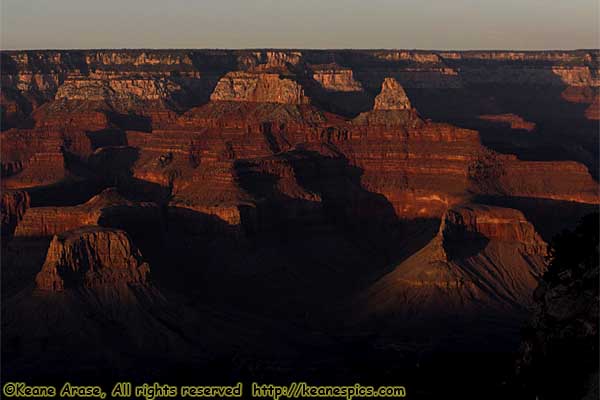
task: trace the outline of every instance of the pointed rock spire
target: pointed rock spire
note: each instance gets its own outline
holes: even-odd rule
[[[411,109],[412,107],[409,99],[401,84],[395,79],[390,77],[386,77],[382,84],[381,92],[375,99],[374,110],[404,110]]]

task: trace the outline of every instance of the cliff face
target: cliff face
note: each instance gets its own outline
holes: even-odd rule
[[[514,159],[506,161],[505,168],[505,173],[499,180],[506,193],[516,196],[546,198],[580,202],[584,203],[597,204],[599,194],[597,183],[590,175],[588,171],[583,165],[573,162],[538,162],[532,161],[520,162]]]
[[[3,132],[1,153],[2,157],[2,178],[10,178],[14,175],[28,175],[27,170],[37,170],[37,173],[29,174],[28,179],[37,180],[38,185],[45,183],[45,178],[55,175],[59,178],[65,173],[64,168],[64,162],[61,150],[62,139],[60,134],[44,131],[41,132],[33,130],[17,130],[16,129]],[[8,184],[8,182],[3,182],[3,184]]]
[[[131,224],[136,221],[141,224],[145,218],[146,223],[153,223],[159,225],[160,212],[154,203],[137,203],[126,200],[113,188],[109,188],[94,196],[85,203],[74,206],[56,206],[34,207],[21,215],[18,226],[14,233],[17,238],[32,238],[49,237],[84,226],[102,225],[107,226],[121,226],[125,223]]]
[[[67,78],[61,86],[59,86],[55,95],[55,99],[102,101],[103,100],[108,100],[112,103],[123,102],[132,105],[140,101],[150,101],[167,100],[173,92],[182,89],[174,83],[163,79],[129,79],[123,78],[109,79],[90,79],[85,76]]]
[[[69,231],[54,237],[49,247],[47,256],[41,271],[36,277],[36,284],[39,289],[55,291],[61,291],[67,288],[85,287],[90,288],[97,288],[107,285],[146,284],[149,271],[149,265],[144,262],[138,249],[133,246],[127,234],[123,231],[100,228],[83,228],[73,231]]]
[[[7,239],[11,237],[18,223],[22,220],[23,216],[30,205],[30,198],[26,191],[5,191],[2,193],[1,208],[1,230],[3,239],[3,243],[6,243]]]
[[[152,51],[130,50],[99,51],[56,51],[4,52],[2,58],[2,87],[21,103],[34,108],[42,102],[53,99],[61,86],[67,83],[60,93],[69,93],[73,86],[95,86],[95,91],[105,91],[101,87],[111,86],[110,80],[117,82],[117,90],[136,91],[145,87],[148,92],[160,92],[180,86],[182,93],[202,92],[205,97],[213,80],[224,73],[239,70],[252,72],[285,71],[312,71],[309,77],[328,90],[348,92],[377,89],[386,76],[394,76],[405,88],[426,89],[458,89],[474,85],[504,84],[513,85],[538,85],[558,87],[598,88],[598,54],[592,51],[554,52],[453,52],[377,51],[210,51],[156,50]],[[2,109],[10,110],[9,101],[5,98]]]
[[[546,245],[533,226],[522,214],[516,210],[495,207],[475,206],[468,206],[456,207],[447,211],[443,219],[440,229],[440,235],[445,243],[458,242],[464,239],[481,237],[491,240],[515,243],[528,253],[544,255],[546,251]]]
[[[270,103],[293,104],[307,104],[311,101],[305,96],[303,88],[296,82],[290,79],[284,78],[276,74],[267,74],[263,73],[255,74],[240,72],[229,73],[220,79],[215,89],[210,97],[212,101],[241,101]]]
[[[325,64],[323,65],[312,65],[311,68],[313,72],[312,78],[320,84],[326,91],[345,92],[358,92],[363,90],[362,85],[355,78],[352,69],[340,67],[338,64]]]

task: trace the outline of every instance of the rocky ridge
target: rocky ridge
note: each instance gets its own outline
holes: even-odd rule
[[[401,313],[409,317],[415,312],[431,318],[436,315],[454,315],[478,313],[493,315],[497,318],[504,318],[508,309],[519,309],[522,318],[530,301],[539,276],[545,271],[546,244],[525,217],[518,210],[478,205],[466,205],[449,209],[444,216],[437,236],[426,246],[403,262],[369,289],[369,312],[378,314]]]

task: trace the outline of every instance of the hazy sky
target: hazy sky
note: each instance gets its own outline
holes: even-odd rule
[[[312,0],[0,0],[1,8],[1,49],[86,48],[256,48],[266,47],[287,48],[377,48],[465,49],[546,49],[599,48],[599,0]]]

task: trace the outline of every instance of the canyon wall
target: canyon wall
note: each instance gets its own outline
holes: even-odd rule
[[[162,360],[176,348],[182,352],[178,359],[206,360],[207,347],[238,360],[237,350],[247,351],[250,359],[270,348],[276,361],[265,368],[285,372],[300,356],[332,371],[323,354],[348,354],[344,332],[367,354],[412,346],[421,354],[423,340],[434,346],[445,337],[452,346],[479,341],[487,352],[502,346],[496,332],[516,332],[531,302],[533,290],[547,266],[546,240],[600,203],[598,180],[598,50],[521,52],[516,51],[272,50],[135,50],[9,51],[1,52],[2,120],[0,151],[2,202],[2,299],[8,316],[1,335],[16,371],[49,371],[65,358],[64,347],[77,334],[74,352],[95,372],[99,367],[89,352],[129,354],[133,363],[105,359],[107,371],[126,364],[128,373],[155,356],[166,369],[180,370]],[[363,347],[364,332],[381,332],[372,347]],[[31,364],[32,355],[42,355],[42,363]]]
[[[466,52],[350,51],[131,51],[33,52],[4,52],[2,82],[5,89],[19,99],[32,112],[20,123],[28,125],[3,131],[2,164],[7,189],[54,183],[73,176],[110,175],[111,179],[125,179],[129,176],[161,186],[199,207],[211,185],[238,186],[234,172],[227,172],[217,163],[263,157],[292,150],[308,143],[328,143],[352,166],[360,170],[360,183],[366,190],[385,196],[399,218],[440,217],[447,208],[478,194],[542,198],[593,203],[598,201],[598,187],[589,169],[598,162],[589,137],[579,144],[560,144],[578,153],[569,161],[540,154],[541,159],[529,160],[519,152],[544,138],[547,119],[529,119],[490,106],[496,112],[472,115],[476,130],[469,130],[470,122],[451,125],[426,118],[433,104],[427,96],[465,96],[442,108],[449,109],[498,84],[535,87],[567,93],[566,100],[590,106],[598,94],[597,52]],[[486,124],[497,124],[507,145],[494,157]],[[526,145],[518,135],[511,140],[506,130],[533,132]],[[332,113],[340,103],[347,110],[355,106],[354,117]],[[74,159],[85,164],[85,170],[64,167]],[[576,124],[577,137],[584,137],[583,114]],[[455,122],[471,115],[467,113],[446,119]],[[246,198],[238,194],[230,199]]]

